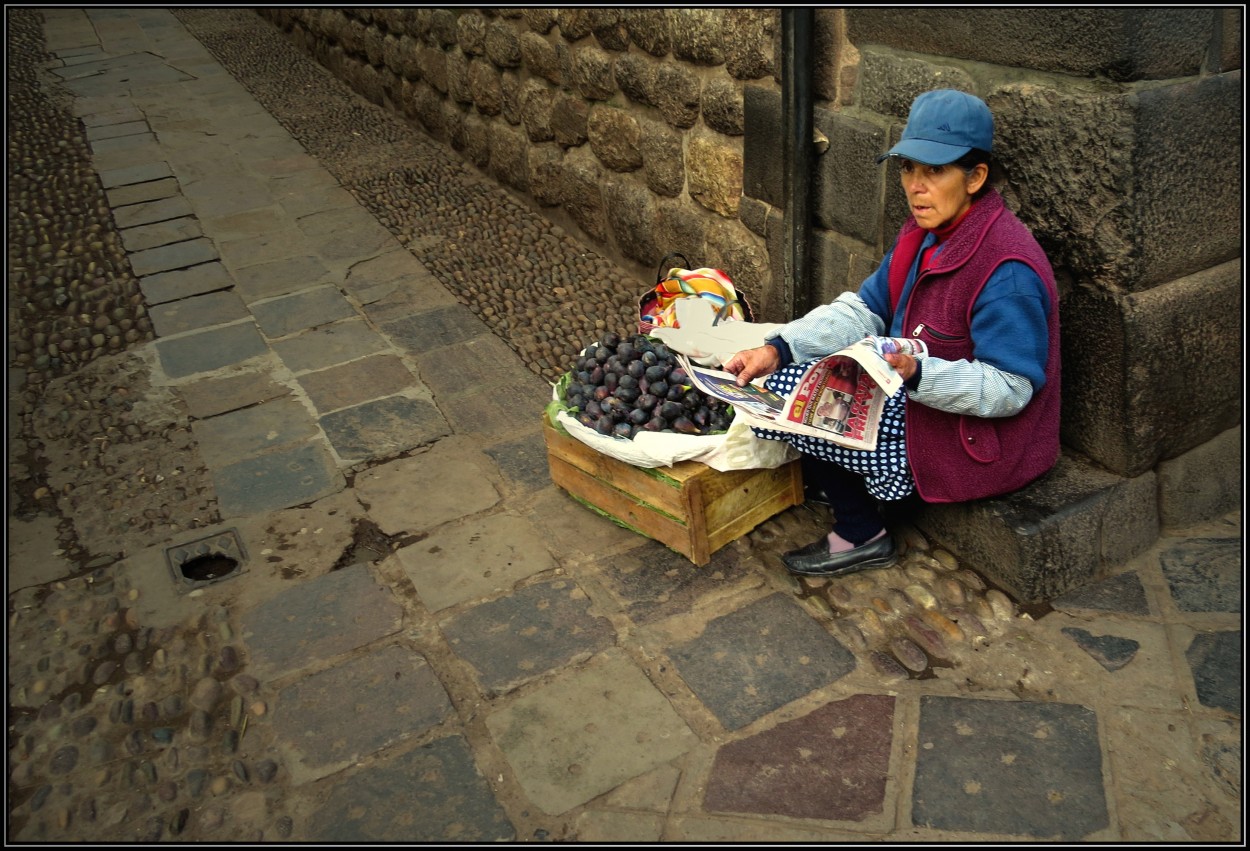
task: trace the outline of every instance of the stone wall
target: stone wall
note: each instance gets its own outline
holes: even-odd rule
[[[1243,385],[1241,256],[1243,99],[1240,8],[1161,8],[897,9],[866,7],[815,11],[814,126],[830,143],[814,161],[810,268],[820,301],[857,286],[881,259],[903,220],[905,205],[894,164],[877,166],[873,158],[898,140],[912,98],[929,88],[957,87],[985,98],[996,116],[1000,191],[1048,252],[1059,280],[1063,329],[1064,451],[1134,485],[1159,482],[1150,517],[1182,518],[1184,494],[1202,492],[1211,511],[1231,509],[1240,498],[1240,458],[1224,457],[1239,442]],[[794,287],[784,278],[781,162],[780,13],[778,9],[551,9],[273,8],[259,11],[365,97],[396,111],[637,273],[643,286],[661,255],[673,250],[724,270],[750,295],[759,319],[784,322]],[[1223,478],[1218,485],[1193,481],[1214,471]]]
[[[745,227],[737,215],[742,192],[743,86],[754,81],[776,88],[777,9],[573,9],[279,8],[259,10],[322,64],[368,99],[400,112],[484,171],[542,208],[550,218],[572,228],[640,276],[640,287],[652,282],[657,262],[670,251],[682,251],[692,262],[724,268],[757,302],[769,286],[765,240]]]

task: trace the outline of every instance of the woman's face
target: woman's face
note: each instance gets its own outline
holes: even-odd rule
[[[954,164],[934,166],[921,164],[907,159],[900,159],[900,174],[902,187],[906,194],[910,210],[920,227],[931,230],[939,228],[953,221],[969,207],[975,194],[984,182],[989,169],[981,163],[968,174]]]

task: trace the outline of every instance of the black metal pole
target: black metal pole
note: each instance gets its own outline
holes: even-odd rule
[[[805,313],[814,306],[814,289],[808,269],[808,249],[810,230],[810,200],[813,123],[811,72],[814,14],[812,8],[782,8],[782,87],[784,234],[784,259],[786,279],[782,288],[785,312],[790,319]]]

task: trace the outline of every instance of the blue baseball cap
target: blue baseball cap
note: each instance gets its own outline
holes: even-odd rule
[[[993,134],[993,117],[985,102],[974,96],[957,90],[943,89],[925,92],[917,97],[911,107],[906,125],[899,142],[886,153],[877,158],[876,163],[880,163],[890,157],[900,157],[928,165],[944,165],[955,161],[975,148],[991,153]]]

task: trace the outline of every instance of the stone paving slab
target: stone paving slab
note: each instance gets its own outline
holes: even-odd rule
[[[155,333],[161,337],[237,321],[249,317],[247,308],[233,291],[224,290],[153,306],[149,311]]]
[[[1242,553],[1243,541],[1239,538],[1195,538],[1179,542],[1163,550],[1160,556],[1160,563],[1176,607],[1183,612],[1225,612],[1237,614],[1242,613]]]
[[[344,298],[337,288],[324,286],[272,300],[252,303],[251,311],[262,332],[269,338],[280,337],[357,315],[355,308]]]
[[[458,305],[451,307],[439,307],[384,324],[380,327],[397,345],[414,354],[420,354],[440,347],[452,345],[490,334],[489,329],[466,307]]]
[[[309,841],[344,843],[469,843],[512,842],[517,832],[477,767],[465,737],[453,734],[347,776],[332,789],[313,817],[306,832]]]
[[[783,594],[773,594],[710,622],[699,637],[668,650],[680,676],[705,705],[728,730],[736,730],[786,704],[841,678],[856,668],[856,659],[841,643]]]
[[[545,389],[550,396],[550,385],[523,366],[512,349],[494,334],[476,336],[422,353],[417,361],[432,391],[440,397],[457,395],[489,385],[513,386],[517,394],[531,400]],[[465,322],[466,327],[471,328],[473,324]]]
[[[200,238],[145,250],[129,255],[132,268],[136,275],[143,277],[162,272],[177,270],[216,260],[218,255],[212,241],[206,238]]]
[[[381,352],[389,348],[385,340],[362,319],[350,319],[312,330],[296,336],[272,342],[272,347],[288,368],[295,372],[318,370]]]
[[[286,396],[268,402],[191,423],[201,457],[211,466],[223,466],[288,444],[305,441],[319,432],[305,405],[292,397]]]
[[[529,413],[535,410],[535,401],[550,396],[550,387],[540,378],[531,374],[524,387],[513,382],[504,383],[498,382],[487,385],[469,385],[454,395],[438,395],[439,406],[456,433],[470,435],[486,444],[502,442],[522,435],[541,436],[541,420],[536,416],[518,417],[519,410]],[[419,361],[418,368],[420,375],[434,377],[433,373]]]
[[[279,205],[274,205],[221,216],[200,218],[204,227],[220,245],[254,236],[269,229],[285,230],[294,226],[293,221],[288,218]]]
[[[202,419],[285,396],[291,392],[289,388],[276,382],[267,372],[249,372],[222,378],[206,379],[181,385],[176,389],[186,403],[188,415],[192,418]]]
[[[741,563],[738,553],[731,547],[725,547],[713,554],[710,562],[702,567],[696,567],[684,556],[655,541],[647,541],[636,535],[640,545],[612,559],[603,566],[603,575],[611,592],[620,601],[632,622],[645,625],[679,614],[689,613],[696,602],[712,594],[735,592],[761,587],[765,582],[759,572]]]
[[[120,228],[129,228],[178,218],[191,216],[193,211],[185,198],[179,195],[131,205],[113,210],[114,220]]]
[[[190,240],[204,235],[198,221],[190,216],[131,228],[121,231],[123,246],[131,253],[169,244]]]
[[[223,261],[230,269],[237,270],[258,264],[282,259],[314,255],[317,249],[315,242],[309,239],[292,224],[285,223],[279,228],[278,221],[271,219],[260,234],[253,234],[221,243],[220,250]]]
[[[448,521],[486,511],[497,503],[500,497],[493,485],[481,474],[485,460],[482,454],[464,439],[447,438],[421,453],[373,467],[356,475],[354,488],[373,521],[388,535],[430,529]]]
[[[278,692],[272,724],[278,749],[283,752],[294,783],[298,785],[348,767],[379,750],[426,731],[453,713],[451,702],[436,675],[420,654],[399,645],[388,645],[300,680]]]
[[[1134,571],[1117,575],[1074,590],[1052,600],[1050,605],[1057,610],[1087,610],[1140,615],[1150,614],[1150,608],[1144,587],[1138,574]]]
[[[372,258],[384,250],[393,247],[394,237],[367,211],[358,205],[311,213],[297,218],[297,225],[304,234],[314,241],[321,256],[333,260],[341,260],[351,258]]]
[[[485,447],[484,451],[494,460],[506,483],[510,483],[517,492],[535,491],[551,485],[548,457],[545,442],[541,434],[533,434],[509,441]]]
[[[150,134],[151,132],[147,122],[136,109],[135,113],[138,117],[134,120],[122,122],[100,123],[95,122],[91,123],[84,121],[86,128],[86,139],[91,142],[139,134]]]
[[[234,287],[234,280],[219,262],[209,262],[190,267],[186,269],[160,273],[144,277],[140,281],[140,288],[149,306]]]
[[[1108,760],[1112,768],[1111,775],[1136,778],[1132,784],[1108,783],[1108,793],[1114,801],[1121,836],[1147,838],[1154,842],[1183,845],[1195,842],[1221,842],[1237,835],[1237,831],[1213,809],[1207,791],[1211,785],[1211,771],[1198,757],[1193,744],[1198,734],[1188,720],[1173,713],[1157,713],[1130,706],[1120,706],[1115,711],[1100,714]],[[1156,770],[1144,771],[1143,766],[1154,766]]]
[[[295,585],[246,611],[240,619],[241,635],[249,649],[249,671],[256,677],[267,679],[298,671],[311,665],[324,664],[337,657],[399,632],[403,621],[403,609],[390,589],[380,584],[364,565],[356,565],[322,575]]]
[[[749,813],[803,819],[819,819],[861,822],[886,813],[886,790],[891,778],[890,761],[894,719],[895,697],[863,694],[829,704],[792,721],[720,747],[709,775],[702,805],[709,811]],[[893,826],[893,812],[886,823],[877,818],[865,827],[887,830]]]
[[[451,429],[437,407],[425,400],[398,396],[391,396],[336,411],[321,417],[319,422],[336,453],[343,459],[357,462],[372,459],[383,459],[433,442],[451,433]]]
[[[301,290],[326,282],[331,279],[330,270],[318,259],[312,256],[300,256],[260,263],[236,270],[234,278],[245,301],[252,302]]]
[[[326,413],[359,404],[366,401],[393,395],[414,386],[421,386],[419,380],[398,357],[390,354],[379,354],[317,372],[305,373],[297,379],[319,412]]]
[[[80,116],[85,127],[94,129],[117,125],[143,123],[145,131],[148,128],[146,117],[142,111],[132,106],[89,113]],[[88,139],[93,137],[88,133]]]
[[[277,450],[258,457],[246,459],[211,472],[218,500],[219,510],[223,518],[247,516],[306,504],[342,490],[346,484],[324,444],[319,441],[290,449]]]
[[[227,215],[267,206],[274,202],[264,183],[249,176],[222,174],[215,176],[183,183],[183,192],[191,202],[198,216],[202,218]]]
[[[923,695],[920,699],[920,717],[911,818],[914,825],[946,830],[999,834],[1046,840],[1078,841],[1110,826],[1105,797],[1097,717],[1088,707],[1068,704],[1003,701]]]
[[[150,162],[159,159],[163,159],[161,146],[157,142],[156,137],[150,132],[140,134],[134,134],[100,139],[91,143],[93,164],[97,170],[106,170]]]
[[[291,175],[276,177],[268,182],[274,199],[288,215],[296,218],[325,211],[358,208],[358,202],[332,175],[322,170],[306,170]]]
[[[102,187],[108,189],[132,184],[143,183],[173,176],[168,163],[162,161],[140,165],[136,165],[109,171],[101,172],[99,176]]]
[[[1203,632],[1196,635],[1186,650],[1186,659],[1193,673],[1194,685],[1199,701],[1203,706],[1220,709],[1240,717],[1242,713],[1243,674],[1244,666],[1242,633],[1239,629],[1225,631]]]
[[[242,322],[237,324],[217,327],[183,336],[158,340],[154,343],[161,365],[166,375],[175,378],[206,372],[237,364],[268,354],[269,350],[253,322]]]
[[[173,176],[145,182],[120,186],[107,190],[106,196],[111,207],[118,208],[133,204],[156,200],[173,196],[180,192],[180,186]]]
[[[486,725],[530,802],[548,814],[561,814],[682,755],[697,745],[698,739],[652,682],[620,651],[613,648],[583,668],[570,671],[486,717]]]
[[[616,638],[611,622],[588,612],[592,601],[572,580],[556,579],[528,586],[502,598],[476,606],[442,625],[442,631],[454,653],[474,667],[481,692],[490,698],[508,693],[522,684],[565,665],[584,659],[611,646]],[[489,578],[495,579],[500,562],[493,558],[462,563],[488,566]],[[514,551],[526,558],[519,541],[513,541]]]
[[[420,541],[396,551],[397,559],[428,610],[435,612],[472,600],[489,597],[508,590],[517,582],[555,567],[545,542],[525,518],[512,514],[498,514],[484,518],[470,525],[456,525],[437,531]]]

